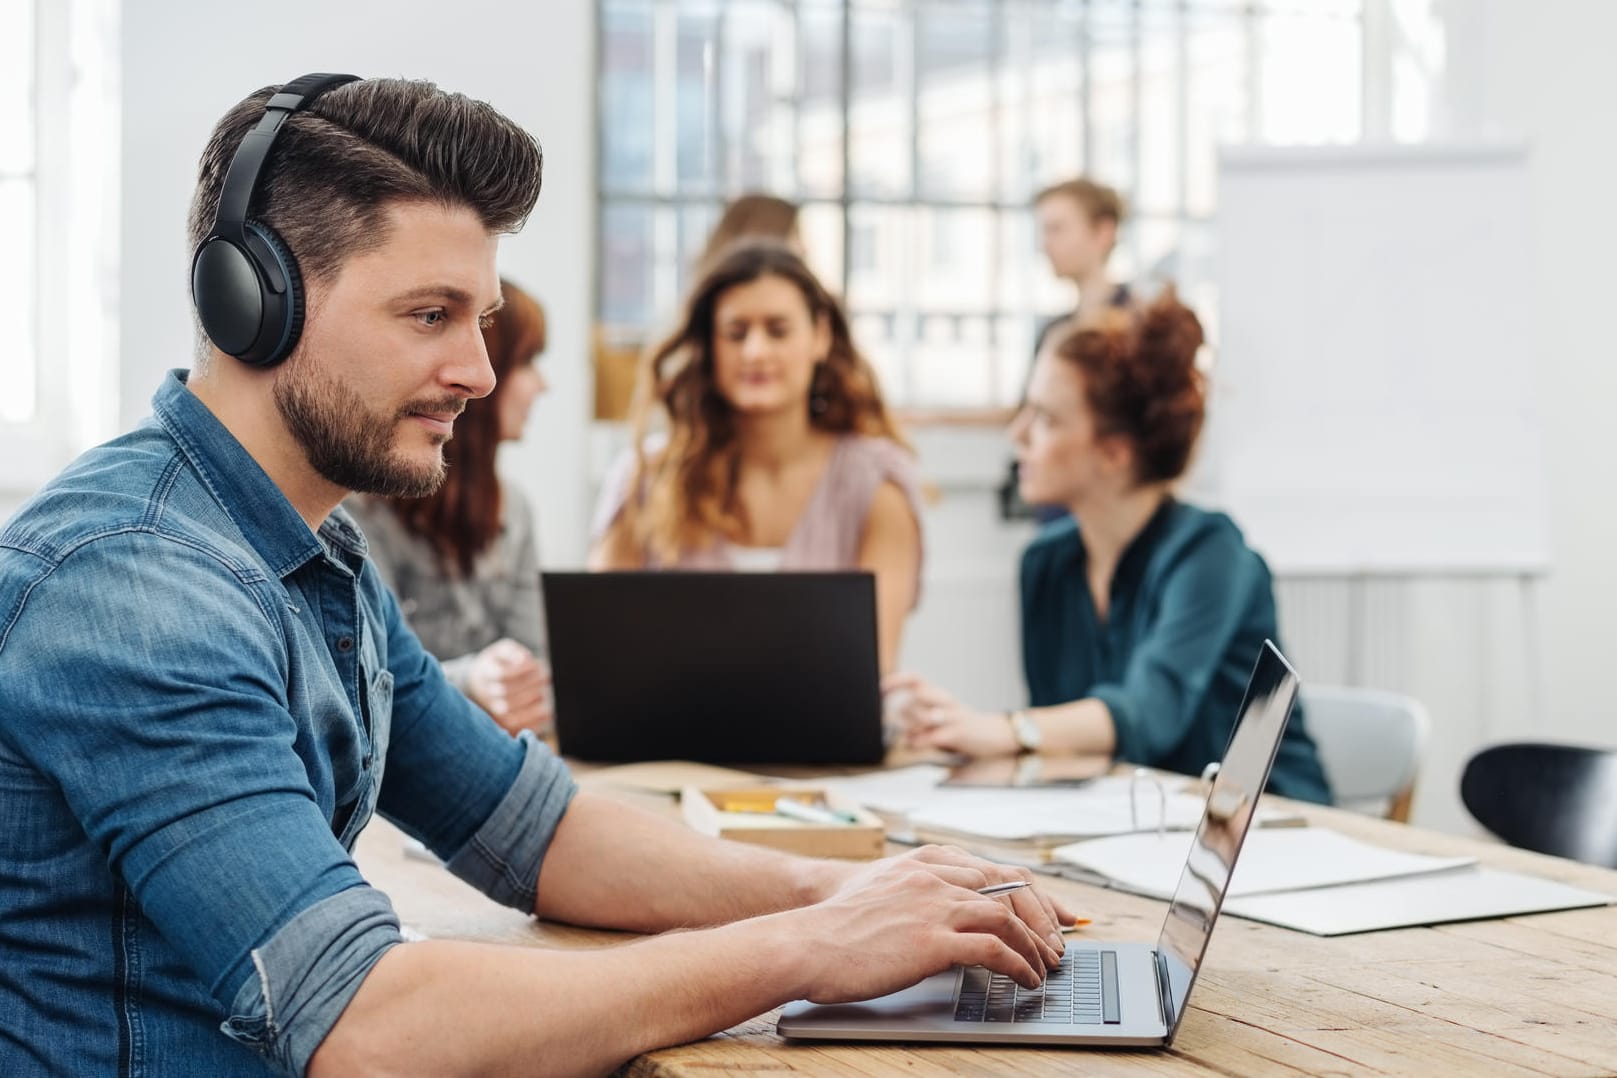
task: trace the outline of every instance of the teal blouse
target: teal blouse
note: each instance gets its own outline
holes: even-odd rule
[[[1108,705],[1116,727],[1117,759],[1193,775],[1223,756],[1252,669],[1265,638],[1279,642],[1271,573],[1228,517],[1168,499],[1126,549],[1112,578],[1108,618],[1101,622],[1089,590],[1081,525],[1068,518],[1048,525],[1024,553],[1021,566],[1023,660],[1031,707],[1051,706],[1093,696]],[[1268,788],[1280,795],[1329,804],[1330,789],[1298,705],[1284,735]]]

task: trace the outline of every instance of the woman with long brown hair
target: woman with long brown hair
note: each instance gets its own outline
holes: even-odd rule
[[[520,288],[501,279],[503,304],[482,330],[497,385],[487,398],[469,400],[444,451],[447,478],[435,494],[421,499],[353,498],[347,503],[367,537],[371,558],[400,601],[402,612],[428,651],[440,659],[449,680],[513,734],[523,729],[544,730],[551,718],[548,666],[541,660],[543,635],[534,522],[527,501],[515,486],[501,481],[495,469],[499,443],[520,439],[533,402],[546,385],[534,362],[546,345],[546,319],[541,305]]]
[[[606,482],[596,516],[592,569],[689,568],[754,570],[867,569],[875,572],[882,669],[892,668],[905,618],[918,597],[922,553],[919,490],[915,461],[882,401],[874,372],[853,343],[844,312],[795,252],[777,241],[752,240],[731,246],[695,285],[680,328],[649,356],[635,410],[635,445],[621,457]],[[666,429],[655,437],[650,432],[654,419]]]
[[[1229,517],[1180,502],[1171,493],[1190,460],[1204,420],[1206,393],[1195,359],[1204,338],[1200,321],[1170,290],[1137,315],[1117,310],[1055,332],[1037,357],[1024,405],[1011,426],[1023,497],[1031,503],[1062,505],[1072,516],[1047,525],[1024,553],[1020,569],[1023,661],[1031,708],[979,713],[912,675],[889,678],[887,688],[908,698],[898,709],[913,745],[979,757],[1028,753],[1100,755],[1193,775],[1224,755],[1253,662],[1265,640],[1279,640],[1271,574]],[[1299,710],[1287,727],[1272,773],[1270,787],[1285,796],[1329,803],[1329,786]]]

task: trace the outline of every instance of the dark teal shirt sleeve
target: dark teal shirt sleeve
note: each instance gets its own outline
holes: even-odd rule
[[[1164,581],[1159,609],[1151,631],[1140,639],[1127,660],[1121,680],[1096,684],[1089,694],[1108,706],[1116,732],[1118,758],[1140,761],[1161,760],[1187,739],[1218,669],[1247,616],[1257,581],[1257,562],[1233,536],[1208,534],[1183,554]]]
[[[1087,581],[1082,537],[1073,521],[1048,527],[1029,548],[1022,561],[1023,657],[1031,706],[1047,707],[1093,697],[1106,705],[1114,722],[1117,759],[1192,775],[1224,755],[1253,665],[1265,640],[1279,640],[1271,575],[1261,557],[1249,548],[1229,518],[1178,503],[1167,503],[1119,560],[1105,619],[1097,617]],[[1286,729],[1268,788],[1286,796],[1329,804],[1329,786],[1298,708]]]

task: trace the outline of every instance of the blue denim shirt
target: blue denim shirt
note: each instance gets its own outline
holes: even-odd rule
[[[154,417],[132,432],[83,455],[0,530],[0,1074],[173,1075],[299,1074],[379,956],[402,941],[389,900],[364,882],[350,854],[355,838],[376,810],[425,843],[459,876],[506,905],[532,910],[540,861],[575,789],[563,765],[532,737],[513,740],[445,681],[438,663],[423,651],[369,562],[363,537],[340,508],[313,534],[267,475],[174,372],[154,396]]]

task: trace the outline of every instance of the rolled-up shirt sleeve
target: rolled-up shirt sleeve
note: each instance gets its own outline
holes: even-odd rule
[[[273,607],[275,583],[189,544],[133,530],[99,538],[67,556],[68,568],[40,577],[4,636],[4,662],[25,664],[29,677],[9,679],[4,718],[7,741],[56,784],[88,838],[103,851],[110,870],[219,1005],[227,1033],[255,1048],[270,1066],[299,1075],[375,962],[402,939],[388,900],[366,884],[316,798],[305,763],[293,749],[299,734],[286,697],[293,678],[282,626]]]
[[[242,985],[221,1028],[225,1034],[252,1049],[283,1074],[300,1075],[369,972],[386,951],[402,942],[399,922],[386,896],[370,887],[356,886],[306,907],[262,945],[252,950],[253,972]]]
[[[523,764],[511,786],[487,821],[448,861],[450,871],[491,898],[515,909],[533,910],[537,900],[537,875],[552,838],[577,788],[572,779],[546,747],[527,731],[518,740],[525,752]]]

